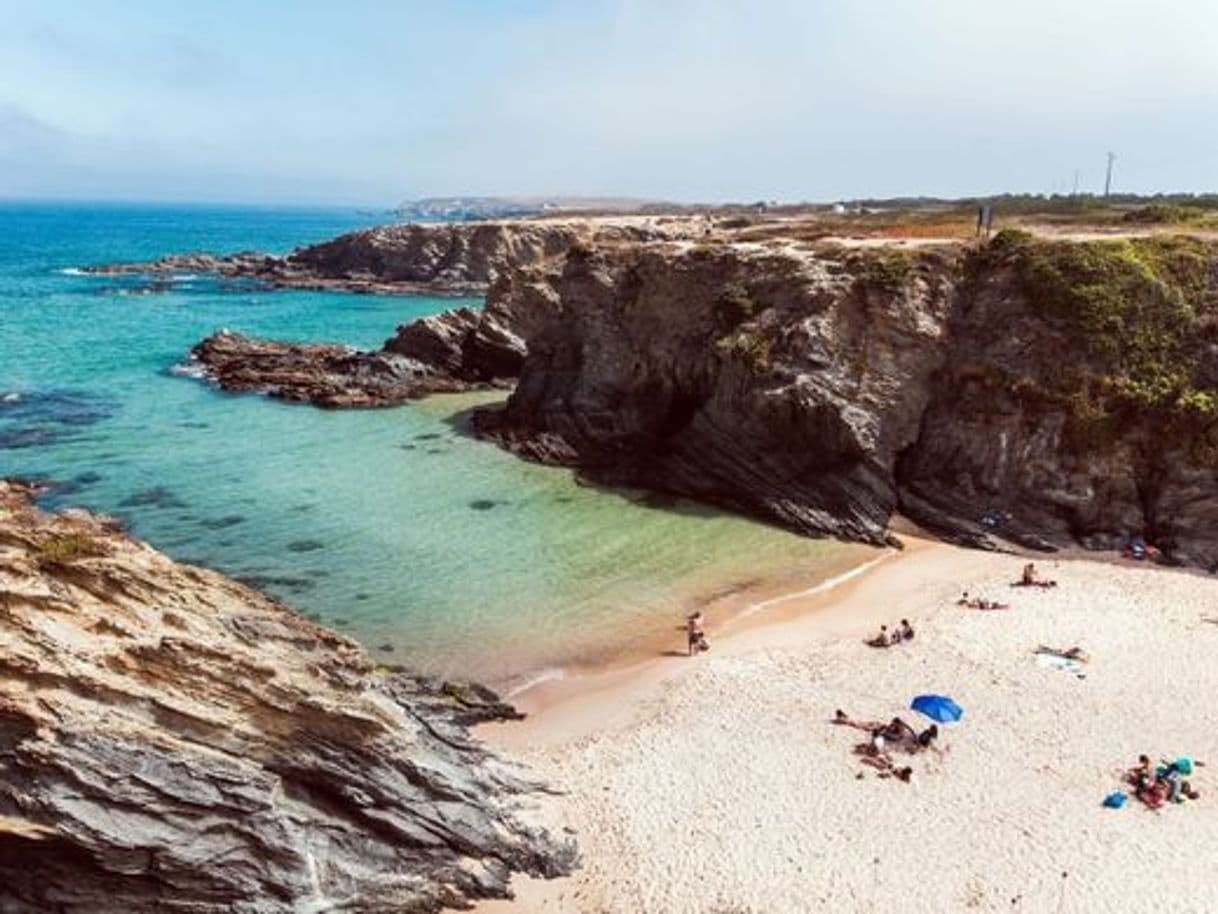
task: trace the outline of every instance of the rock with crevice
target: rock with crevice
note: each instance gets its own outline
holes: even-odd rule
[[[32,508],[28,486],[0,482],[0,909],[7,912],[149,914],[160,912],[271,914],[306,911],[427,912],[464,907],[477,898],[506,897],[512,872],[555,877],[574,866],[574,846],[529,823],[529,795],[543,788],[518,769],[492,755],[467,730],[471,724],[516,713],[485,688],[440,683],[376,667],[355,643],[307,621],[277,602],[208,570],[178,564],[121,532],[116,524],[75,511],[52,517]]]
[[[892,542],[886,525],[898,499],[890,468],[897,454],[916,439],[929,376],[941,362],[952,288],[941,280],[954,256],[949,252],[923,253],[919,270],[901,294],[886,294],[866,286],[839,258],[745,246],[640,246],[571,257],[554,287],[559,303],[550,322],[532,337],[519,384],[502,412],[482,412],[476,427],[525,458],[574,466],[596,480],[658,489],[743,510],[809,534],[832,534],[874,543]]]

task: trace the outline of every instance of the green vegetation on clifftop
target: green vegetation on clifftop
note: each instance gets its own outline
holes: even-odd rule
[[[1081,242],[1044,240],[1016,230],[1005,230],[975,254],[971,267],[974,278],[1008,268],[1029,311],[1065,337],[1079,354],[1079,364],[1061,364],[1050,380],[1021,378],[1009,388],[1024,399],[1034,396],[1068,406],[1071,442],[1084,450],[1119,432],[1124,417],[1155,418],[1157,427],[1192,439],[1205,434],[1218,420],[1218,391],[1201,367],[1207,348],[1218,342],[1218,250],[1200,240],[1179,236],[1158,236]]]

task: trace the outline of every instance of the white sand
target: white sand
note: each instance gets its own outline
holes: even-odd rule
[[[538,710],[525,725],[489,728],[486,735],[568,793],[538,815],[577,830],[585,865],[574,877],[550,883],[518,882],[518,902],[484,904],[484,912],[610,912],[624,914],[852,911],[1218,912],[1218,624],[1218,581],[1179,573],[1078,561],[1038,563],[1062,585],[1048,592],[1011,589],[1022,560],[922,544],[844,586],[796,619],[715,638],[713,652],[693,661],[673,658],[524,696]],[[863,734],[827,722],[837,707],[859,718],[925,720],[906,710],[911,697],[924,691],[952,695],[966,710],[965,721],[946,730],[942,754],[913,757],[913,783],[876,779],[851,752]],[[1133,799],[1119,812],[1099,805],[1142,751],[1155,757],[1185,755],[1210,762],[1192,778],[1202,799],[1152,813]],[[1032,651],[1038,645],[1081,645],[1092,654],[1086,680],[1036,664]],[[914,643],[882,652],[859,642],[878,617],[893,621],[908,615],[919,632]],[[1012,601],[1010,612],[970,612],[951,605],[962,588]]]

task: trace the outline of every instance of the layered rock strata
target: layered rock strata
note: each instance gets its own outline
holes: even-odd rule
[[[358,646],[215,572],[178,564],[122,533],[114,523],[76,512],[51,517],[30,506],[28,487],[0,482],[0,911],[81,914],[187,912],[431,912],[505,894],[512,871],[557,876],[574,865],[574,847],[524,823],[522,805],[540,786],[490,753],[468,734],[470,724],[515,714],[488,691],[476,686],[446,685],[375,667]]]

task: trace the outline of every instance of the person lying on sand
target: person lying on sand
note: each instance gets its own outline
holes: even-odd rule
[[[1041,645],[1036,649],[1035,653],[1060,657],[1064,659],[1076,661],[1080,663],[1087,663],[1089,660],[1089,656],[1086,651],[1076,645],[1065,649],[1059,649]]]
[[[832,722],[837,725],[848,726],[853,728],[870,732],[880,729],[885,725],[878,722],[872,721],[857,721],[853,719],[842,710],[837,708]]]
[[[970,600],[959,601],[957,605],[963,605],[969,608],[979,610],[1004,610],[1010,608],[1010,604],[1001,603],[978,597]]]
[[[887,755],[881,755],[876,757],[867,757],[862,760],[864,765],[877,769],[879,778],[887,778],[894,777],[905,783],[909,783],[912,776],[912,768],[908,766],[897,767]]]

